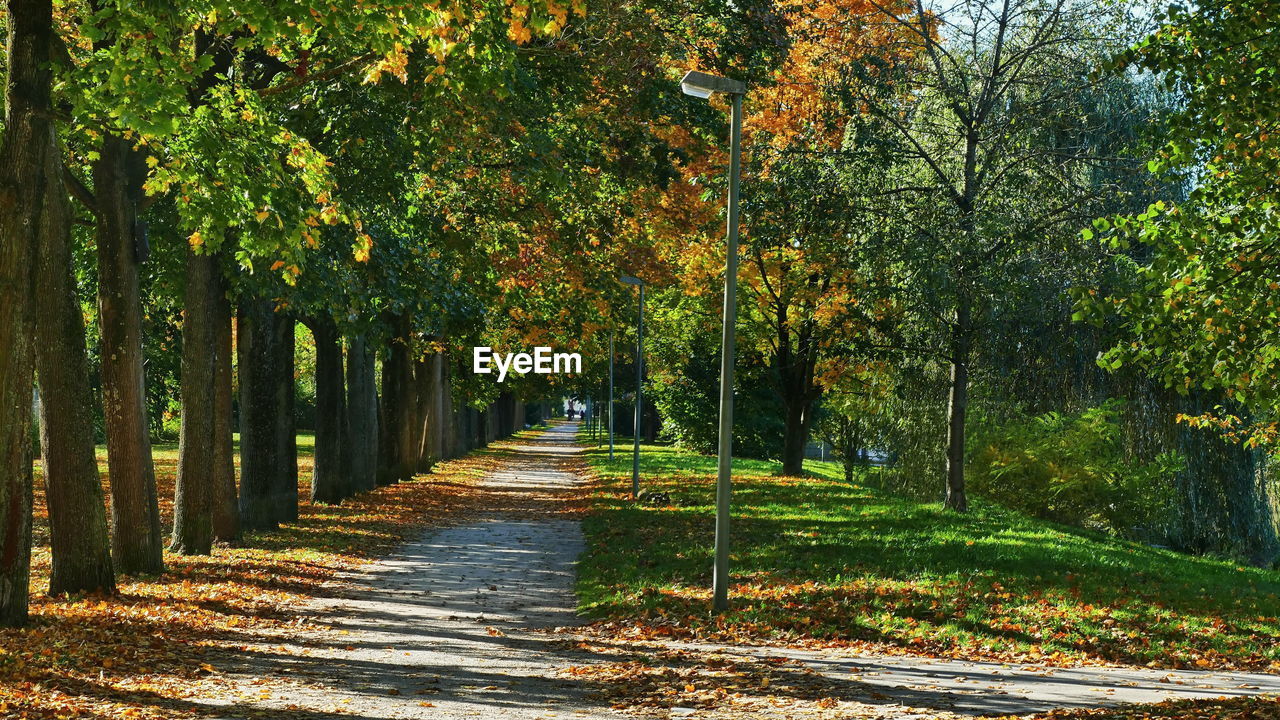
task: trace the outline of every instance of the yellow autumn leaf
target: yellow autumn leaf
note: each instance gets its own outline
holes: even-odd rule
[[[372,238],[366,234],[360,234],[355,248],[353,253],[354,257],[357,262],[366,262],[369,260],[372,243]]]

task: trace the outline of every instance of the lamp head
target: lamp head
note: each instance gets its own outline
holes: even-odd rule
[[[623,275],[625,276],[620,277],[620,281],[625,284],[640,286],[644,286],[644,281],[636,277]]]
[[[718,92],[729,94],[745,94],[747,86],[743,82],[696,71],[689,71],[683,78],[681,82],[681,89],[685,94],[704,99],[709,98],[713,93]]]

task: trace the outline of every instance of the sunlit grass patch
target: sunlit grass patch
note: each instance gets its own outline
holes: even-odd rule
[[[1233,667],[1280,670],[1280,573],[1184,555],[1036,520],[978,500],[967,516],[946,512],[938,505],[889,496],[862,483],[846,484],[834,463],[808,463],[809,478],[779,478],[776,462],[734,460],[732,610],[720,617],[709,613],[712,556],[715,459],[668,446],[643,446],[640,488],[665,494],[671,503],[657,506],[630,500],[631,445],[621,440],[611,464],[604,449],[590,449],[587,460],[600,480],[585,526],[588,542],[578,579],[581,609],[593,619],[637,633],[754,642],[857,644],[881,651],[1063,663],[1100,662],[1175,667]]]

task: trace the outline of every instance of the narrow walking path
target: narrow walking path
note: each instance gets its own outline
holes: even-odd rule
[[[569,642],[545,630],[576,623],[573,566],[583,546],[579,523],[566,512],[580,477],[565,467],[577,451],[573,440],[577,425],[561,424],[525,444],[511,444],[508,459],[483,482],[485,510],[464,524],[431,533],[349,579],[354,587],[338,599],[325,599],[305,611],[333,629],[311,638],[302,633],[276,652],[261,649],[268,672],[296,680],[282,687],[273,683],[268,697],[225,698],[232,707],[251,703],[254,707],[368,718],[501,718],[505,720],[618,717],[588,700],[592,687],[557,677],[558,669],[590,660],[564,648]]]
[[[242,677],[269,676],[272,683],[258,692],[253,687],[204,701],[237,718],[244,711],[281,710],[303,718],[492,718],[499,720],[620,717],[608,703],[627,699],[628,680],[610,668],[636,664],[674,674],[635,692],[637,712],[670,717],[760,717],[925,718],[1026,714],[1051,709],[1280,692],[1280,676],[1259,674],[1086,667],[1069,669],[891,656],[876,657],[819,651],[674,643],[656,644],[592,636],[580,645],[573,634],[546,631],[575,624],[574,564],[584,545],[578,520],[570,510],[583,479],[576,472],[575,424],[563,423],[534,438],[508,444],[501,463],[483,482],[484,510],[463,524],[431,532],[350,579],[350,591],[299,610],[332,629],[291,634],[280,645],[253,647]],[[700,706],[682,707],[672,699],[694,674],[728,662],[766,666],[769,682],[736,684]]]

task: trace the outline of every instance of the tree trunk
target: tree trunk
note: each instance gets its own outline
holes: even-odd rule
[[[947,466],[947,487],[944,507],[960,512],[968,511],[964,469],[966,419],[968,400],[970,348],[969,311],[967,305],[962,304],[955,334],[952,356],[950,393],[948,407]]]
[[[112,551],[117,570],[125,574],[162,572],[163,568],[161,531],[154,469],[147,418],[142,343],[142,323],[138,271],[138,250],[135,244],[135,203],[140,192],[137,154],[126,140],[107,134],[93,169],[94,189],[98,207],[96,232],[99,280],[98,295],[102,367],[102,397],[106,429],[112,518]]]
[[[403,391],[403,396],[398,408],[400,437],[397,446],[399,453],[398,463],[399,471],[399,480],[406,481],[412,479],[417,472],[423,422],[419,412],[418,389],[414,373],[416,363],[408,343],[408,322],[406,318],[406,344],[402,370],[402,377],[399,384]]]
[[[447,359],[445,353],[437,353],[431,359],[431,381],[428,411],[424,422],[428,424],[427,453],[433,465],[446,457],[446,435],[448,424],[446,409],[445,395],[448,391],[447,368]]]
[[[376,488],[378,436],[378,415],[374,356],[363,336],[354,336],[349,340],[347,371],[348,450],[350,471],[350,481],[353,492],[369,491]]]
[[[416,388],[415,398],[417,403],[416,420],[419,428],[416,434],[418,445],[416,453],[416,471],[420,473],[429,472],[434,463],[439,460],[438,446],[435,438],[438,433],[439,425],[437,414],[437,394],[439,389],[438,364],[439,354],[433,354],[428,357],[415,363],[414,379]]]
[[[812,419],[812,402],[803,397],[792,398],[792,402],[786,405],[783,450],[783,464],[782,473],[786,476],[798,477],[803,475],[803,464],[808,443]]]
[[[499,415],[499,436],[504,439],[508,437],[513,433],[515,409],[515,401],[512,393],[508,392],[501,394],[498,401]]]
[[[403,458],[410,475],[429,471],[430,465],[429,459],[423,452],[427,431],[426,418],[428,414],[426,405],[429,382],[429,360],[413,358],[410,362],[409,384],[411,391],[406,415],[410,422],[409,431],[406,436],[410,444],[404,449]]]
[[[814,381],[818,350],[814,335],[814,323],[812,319],[812,308],[801,307],[796,318],[787,302],[781,302],[776,307],[777,347],[774,359],[779,378],[778,392],[783,409],[784,423],[783,454],[783,475],[795,477],[803,475],[803,464],[811,430],[814,404],[821,395]],[[811,277],[810,282],[816,289],[821,282],[817,277]],[[826,289],[823,283],[819,293]]]
[[[851,484],[854,480],[855,472],[861,460],[861,447],[862,441],[857,426],[857,421],[847,419],[842,423],[846,426],[842,430],[842,442],[844,446],[841,453],[844,472],[846,482]]]
[[[399,481],[399,470],[398,466],[399,450],[398,406],[401,393],[398,383],[400,377],[398,355],[393,344],[382,364],[381,387],[379,402],[377,484],[382,487]]]
[[[86,346],[84,320],[74,277],[69,199],[61,182],[61,150],[51,132],[46,163],[46,184],[35,299],[36,361],[42,398],[40,409],[41,448],[49,519],[52,562],[49,594],[55,596],[67,593],[92,592],[115,593],[115,580],[109,545],[105,500],[94,447],[93,400]]]
[[[486,447],[496,439],[496,424],[494,420],[494,406],[491,402],[484,410],[478,411],[480,430],[479,437],[480,447]]]
[[[335,504],[351,495],[348,476],[343,467],[343,457],[346,451],[343,446],[343,426],[347,419],[341,338],[332,317],[318,317],[310,323],[316,346],[316,429],[311,495],[312,502]]]
[[[240,397],[239,407],[241,474],[238,503],[241,527],[246,530],[277,529],[280,515],[275,505],[278,445],[276,433],[275,360],[273,321],[274,310],[270,301],[246,298],[240,302],[237,318],[237,344]]]
[[[174,523],[170,547],[173,552],[185,555],[207,555],[211,553],[213,540],[213,498],[215,485],[219,480],[215,463],[215,395],[217,362],[216,299],[219,293],[218,268],[215,259],[210,254],[198,254],[194,248],[188,247],[182,335],[181,392],[182,413],[178,471],[174,503]]]
[[[396,333],[389,345],[387,357],[383,364],[381,410],[379,421],[380,439],[380,459],[379,484],[386,485],[411,478],[413,472],[414,432],[412,427],[413,407],[413,388],[412,365],[410,354],[408,320],[402,316],[397,316],[391,321]]]
[[[520,411],[520,405],[514,393],[507,394],[507,406],[508,410],[507,425],[505,431],[507,437],[513,436],[519,429],[520,423],[519,419]]]
[[[298,506],[299,502],[295,407],[296,398],[295,377],[295,321],[293,317],[276,311],[273,315],[275,335],[275,417],[277,452],[277,470],[275,478],[275,504],[280,522],[292,522],[298,520]]]
[[[232,310],[226,278],[219,272],[217,294],[215,298],[215,328],[216,358],[214,396],[214,484],[212,502],[213,531],[215,540],[228,543],[239,541],[240,527],[234,456],[233,419],[233,355]]]
[[[51,0],[6,0],[7,24],[5,116],[0,146],[0,626],[24,625],[28,616],[32,497],[32,463],[31,430],[33,376],[33,318],[34,270],[40,233],[41,201],[46,189],[45,155],[49,147],[50,71],[47,52],[53,32]]]
[[[453,367],[446,359],[442,365],[442,386],[439,400],[440,404],[441,430],[441,448],[442,458],[451,459],[458,456],[458,437],[459,429],[452,396],[452,379]]]
[[[470,433],[467,408],[465,406],[459,407],[458,403],[453,403],[451,415],[454,429],[453,452],[454,457],[461,457],[469,451],[469,441]]]

